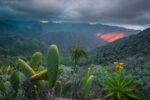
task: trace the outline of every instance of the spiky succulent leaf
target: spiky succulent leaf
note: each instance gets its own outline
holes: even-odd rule
[[[106,80],[103,84],[103,90],[106,91],[107,95],[106,93],[106,97],[110,97],[115,98],[119,100],[122,100],[122,98],[135,98],[135,99],[139,98],[135,93],[136,88],[134,87],[136,86],[132,85],[134,81],[135,80],[131,77],[126,76],[122,76],[120,72],[116,72],[114,75],[106,79]]]

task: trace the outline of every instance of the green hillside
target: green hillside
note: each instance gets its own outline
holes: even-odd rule
[[[43,42],[36,40],[32,38],[27,38],[19,36],[11,36],[9,37],[0,37],[0,62],[2,62],[6,64],[10,63],[10,59],[11,60],[15,58],[20,56],[25,57],[26,57],[32,54],[33,52],[38,51],[44,52],[45,51],[47,46]]]
[[[139,34],[135,35],[133,35],[129,37],[122,39],[119,40],[109,44],[102,47],[98,48],[91,52],[92,59],[90,60],[93,62],[101,64],[102,63],[107,63],[108,61],[111,62],[118,60],[127,58],[132,57],[138,58],[141,57],[145,57],[149,55],[150,55],[150,28],[149,28],[145,30],[140,32]]]

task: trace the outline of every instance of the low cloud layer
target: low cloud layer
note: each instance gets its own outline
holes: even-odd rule
[[[78,21],[88,21],[112,24],[116,24],[137,25],[143,25],[145,26],[150,24],[150,0],[0,0],[0,20],[40,20],[44,19],[51,20],[57,20]]]

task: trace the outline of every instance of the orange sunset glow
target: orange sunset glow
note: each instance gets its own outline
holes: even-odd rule
[[[117,40],[125,37],[123,33],[108,33],[106,34],[96,33],[96,36],[100,37],[99,38],[104,40],[108,42],[113,42]]]

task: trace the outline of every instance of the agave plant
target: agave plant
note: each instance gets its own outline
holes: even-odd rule
[[[136,88],[134,85],[134,78],[133,78],[129,76],[124,76],[120,73],[122,72],[117,72],[112,76],[111,76],[105,80],[104,84],[103,85],[103,89],[106,93],[106,96],[107,98],[110,97],[114,100],[128,100],[132,98],[135,99],[139,99],[139,98],[136,94],[135,92]]]

